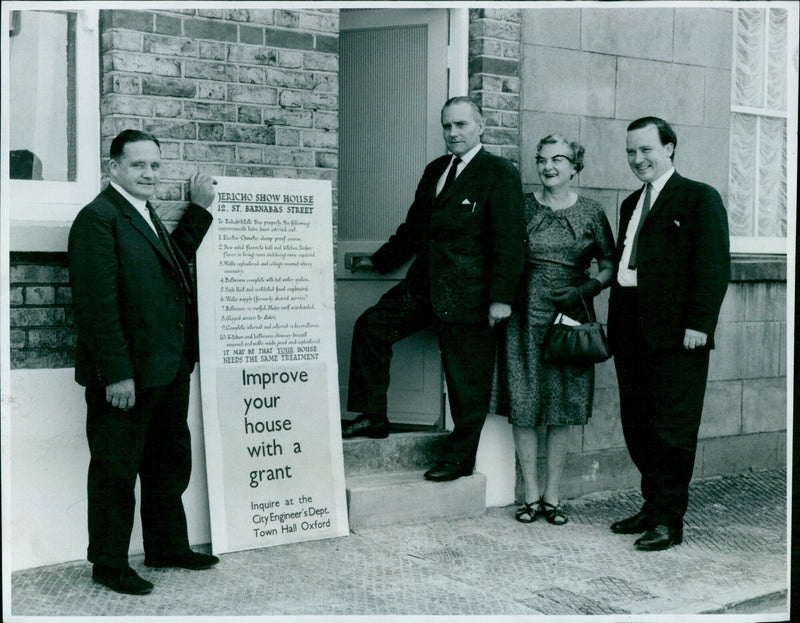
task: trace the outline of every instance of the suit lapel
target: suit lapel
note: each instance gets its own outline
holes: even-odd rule
[[[660,210],[666,205],[670,203],[675,196],[675,191],[681,184],[683,178],[675,170],[659,193],[648,214],[646,222],[652,217],[652,215]]]
[[[173,263],[163,243],[153,229],[133,205],[115,189],[109,184],[105,192],[120,209],[125,216],[129,219],[133,228],[143,235],[159,254],[171,265]]]

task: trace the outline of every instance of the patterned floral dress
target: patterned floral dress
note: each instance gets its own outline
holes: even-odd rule
[[[592,260],[613,256],[614,243],[610,225],[600,204],[582,196],[569,208],[554,210],[539,203],[532,194],[526,194],[527,252],[522,293],[506,326],[505,336],[499,340],[493,406],[496,413],[507,415],[512,423],[523,426],[558,425],[584,425],[591,415],[594,384],[594,365],[572,366],[544,362],[541,355],[541,343],[557,312],[552,302],[546,298],[554,289],[565,286],[577,286],[589,279],[588,270]],[[576,308],[567,314],[582,321],[587,315],[579,300]]]

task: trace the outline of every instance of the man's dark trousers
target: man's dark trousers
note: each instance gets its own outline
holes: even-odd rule
[[[188,485],[191,472],[191,441],[187,420],[190,381],[189,376],[194,366],[190,345],[185,345],[179,369],[174,381],[168,385],[137,389],[135,406],[127,411],[113,407],[105,400],[105,386],[89,385],[85,391],[87,406],[87,435],[91,456],[88,478],[88,521],[89,537],[88,560],[93,563],[119,567],[128,565],[128,552],[135,511],[134,488],[138,472],[141,489],[141,513],[145,552],[165,557],[182,554],[190,549],[183,506],[181,497]]]
[[[621,417],[624,436],[631,457],[641,474],[641,490],[645,501],[642,510],[654,523],[681,529],[688,502],[688,488],[692,475],[709,365],[709,349],[652,349],[643,338],[640,326],[637,288],[615,287],[614,295],[617,299],[618,326],[626,327],[625,336],[619,336],[615,346],[614,359],[619,384]]]
[[[494,363],[495,341],[487,320],[482,323],[444,323],[435,315],[428,296],[415,292],[416,288],[407,281],[403,281],[386,293],[377,303],[362,314],[355,324],[352,345],[347,410],[385,416],[387,412],[386,396],[389,384],[389,372],[393,344],[424,328],[432,328],[437,332],[454,424],[454,429],[445,442],[442,458],[444,462],[462,463],[469,467],[473,466],[482,428],[488,408]]]

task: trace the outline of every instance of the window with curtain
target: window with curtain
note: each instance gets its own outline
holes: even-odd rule
[[[735,12],[732,76],[732,91],[730,156],[729,215],[732,250],[740,252],[785,253],[787,232],[787,127],[788,107],[787,70],[789,66],[788,11],[782,8],[738,8]]]

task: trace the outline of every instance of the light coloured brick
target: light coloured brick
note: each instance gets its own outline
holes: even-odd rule
[[[291,129],[279,127],[275,131],[275,139],[276,145],[287,146],[300,146],[300,131],[295,129]]]
[[[35,286],[29,286],[24,288],[24,299],[26,305],[52,305],[55,301],[55,291],[53,286],[48,286],[39,285]]]
[[[144,35],[142,50],[151,54],[181,56],[187,57],[196,56],[198,48],[198,43],[190,38],[152,35]]]
[[[236,118],[237,110],[234,104],[188,101],[184,103],[184,119],[191,120],[200,119],[198,120],[221,121],[234,121]]]
[[[197,99],[224,100],[227,93],[227,88],[224,83],[216,82],[209,82],[197,81]]]
[[[334,72],[339,72],[339,60],[338,56],[328,54],[309,52],[302,55],[302,65],[305,69],[309,69]]]
[[[339,26],[339,19],[338,14],[329,13],[325,14],[319,13],[304,12],[300,14],[299,25],[301,29],[332,33],[338,34]]]
[[[251,103],[265,105],[273,105],[277,102],[278,92],[276,88],[253,85],[239,85],[233,84],[228,86],[228,100],[234,102]]]
[[[180,61],[162,58],[156,58],[153,62],[153,73],[157,75],[166,76],[177,77],[181,75],[181,65]]]
[[[310,130],[303,130],[301,141],[303,146],[317,148],[338,148],[338,133],[334,132],[330,132]]]
[[[303,54],[300,52],[288,50],[279,50],[277,56],[277,65],[280,67],[294,69],[298,69],[303,67]]]
[[[308,150],[284,148],[285,147],[267,147],[264,151],[264,163],[268,164],[286,166],[309,167],[314,165],[314,152]]]

